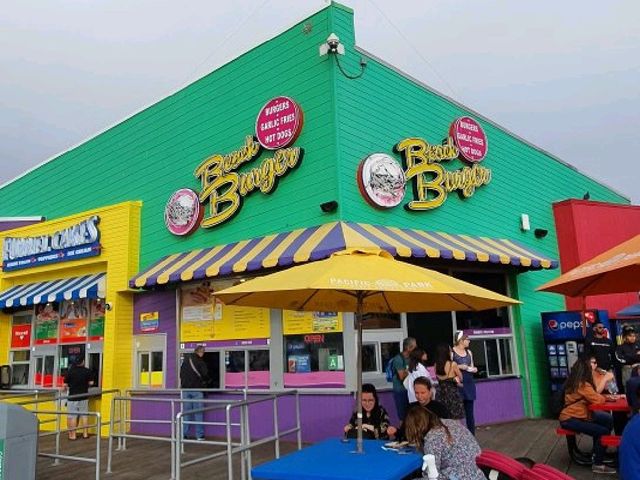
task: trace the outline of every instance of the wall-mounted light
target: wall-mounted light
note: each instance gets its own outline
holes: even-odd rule
[[[527,214],[521,214],[521,230],[524,231],[529,231],[530,229],[530,222],[529,215]]]
[[[338,202],[334,200],[326,202],[320,204],[321,211],[325,213],[330,213],[336,211],[338,207]]]
[[[534,231],[534,233],[535,237],[541,239],[547,236],[548,235],[548,231],[547,229],[537,228]]]

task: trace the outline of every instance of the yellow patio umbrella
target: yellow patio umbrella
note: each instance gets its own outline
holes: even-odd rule
[[[364,313],[382,312],[389,313],[439,311],[483,310],[521,303],[510,298],[440,273],[395,260],[388,252],[378,249],[351,249],[335,253],[328,259],[292,267],[286,270],[260,277],[220,291],[215,294],[224,304],[304,311],[356,312],[357,344],[357,415],[358,421],[357,452],[362,453],[362,409],[361,402],[362,368],[361,350],[362,344],[362,318]]]

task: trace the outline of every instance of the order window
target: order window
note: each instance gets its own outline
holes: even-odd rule
[[[304,373],[322,371],[340,371],[344,370],[343,333],[338,333],[313,334],[293,335],[286,335],[284,339],[285,349],[285,371],[289,373]]]
[[[512,348],[512,338],[472,338],[470,345],[470,350],[472,351],[475,365],[478,369],[477,377],[481,378],[486,378],[510,375],[514,375]]]

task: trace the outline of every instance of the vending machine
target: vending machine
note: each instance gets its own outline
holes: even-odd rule
[[[599,322],[603,324],[610,339],[612,334],[607,310],[587,310],[585,311],[573,311],[545,312],[541,314],[545,352],[548,363],[551,391],[556,391],[564,382],[568,376],[570,369],[583,351],[585,339],[592,335],[594,324]]]

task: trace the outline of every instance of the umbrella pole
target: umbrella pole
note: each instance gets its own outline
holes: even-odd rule
[[[363,299],[362,292],[358,292],[357,297],[356,322],[357,332],[356,352],[357,362],[357,393],[356,397],[357,405],[357,434],[356,453],[363,453],[363,432],[362,425],[363,421],[362,402],[362,356],[361,352],[362,348],[362,307]]]

